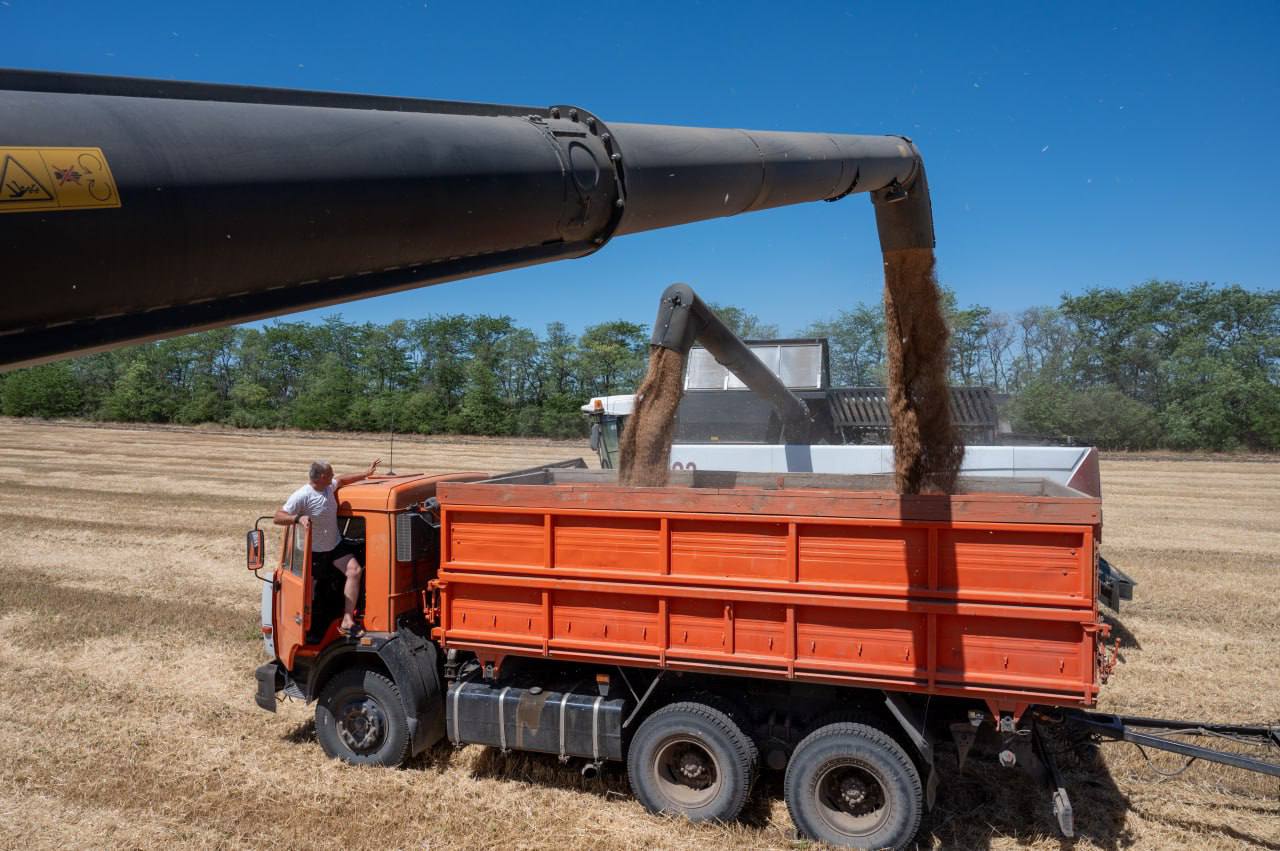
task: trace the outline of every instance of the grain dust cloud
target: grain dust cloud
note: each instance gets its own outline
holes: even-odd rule
[[[675,416],[683,391],[683,376],[686,358],[683,353],[660,346],[652,346],[647,372],[638,390],[634,412],[625,426],[620,442],[619,482],[624,485],[660,487],[667,483],[670,451],[675,425]]]
[[[924,491],[953,492],[964,451],[951,418],[947,365],[948,328],[942,315],[933,249],[915,248],[884,252],[888,385],[887,391],[891,421],[891,439],[895,453],[895,488],[901,494],[915,494]]]

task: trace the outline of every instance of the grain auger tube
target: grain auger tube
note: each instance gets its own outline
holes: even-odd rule
[[[805,402],[788,388],[751,350],[697,295],[688,284],[678,283],[668,287],[661,297],[650,344],[667,348],[686,356],[695,342],[702,344],[714,358],[756,394],[772,403],[782,422],[782,438],[785,443],[808,444],[811,440],[813,416]]]
[[[0,318],[0,369],[483,274],[591,254],[619,235],[809,201],[834,201],[856,192],[872,193],[883,248],[933,247],[933,232],[921,157],[904,137],[750,131],[606,122],[579,106],[509,106],[0,69],[0,244],[9,256],[40,257],[41,262],[11,264],[3,278],[6,308]]]

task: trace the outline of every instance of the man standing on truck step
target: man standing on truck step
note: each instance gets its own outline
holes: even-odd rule
[[[312,576],[319,576],[330,565],[343,573],[346,578],[344,589],[344,610],[338,633],[350,637],[356,637],[364,630],[355,623],[354,615],[359,596],[362,567],[349,544],[342,539],[338,528],[336,490],[373,475],[381,460],[376,458],[365,472],[346,475],[335,479],[332,466],[324,460],[312,461],[309,471],[309,484],[299,487],[275,514],[274,523],[278,525],[311,524]]]

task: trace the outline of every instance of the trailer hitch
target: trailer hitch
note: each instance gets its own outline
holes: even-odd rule
[[[1216,724],[1201,722],[1114,715],[1073,710],[1065,714],[1064,721],[1077,726],[1105,740],[1130,742],[1146,755],[1146,747],[1187,756],[1187,762],[1175,773],[1180,773],[1197,760],[1222,764],[1275,777],[1280,777],[1280,764],[1244,755],[1188,743],[1169,738],[1174,735],[1212,736],[1259,746],[1280,747],[1280,726]],[[1164,735],[1141,730],[1168,730]]]

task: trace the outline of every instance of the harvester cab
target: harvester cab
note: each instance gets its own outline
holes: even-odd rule
[[[588,403],[583,405],[581,409],[590,419],[590,447],[597,454],[602,469],[615,469],[619,466],[620,439],[627,420],[634,412],[636,398],[634,394],[622,394],[597,397],[593,397]]]

